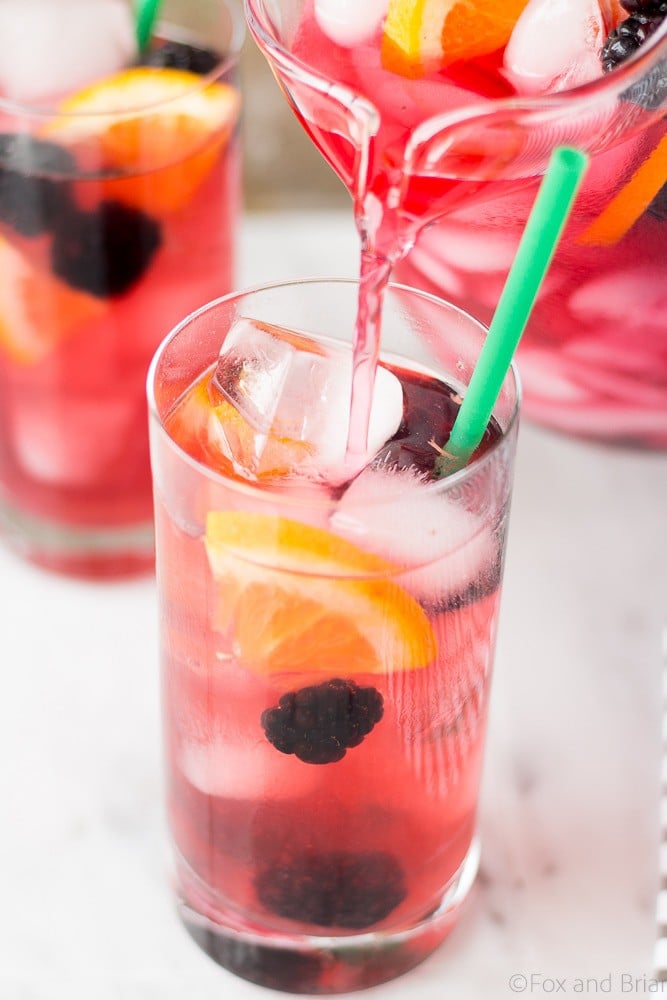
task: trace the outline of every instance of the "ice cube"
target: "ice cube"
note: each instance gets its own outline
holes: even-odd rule
[[[243,422],[221,419],[216,432],[219,442],[241,473],[253,477],[273,469],[301,473],[312,479],[333,482],[348,479],[354,470],[345,464],[352,379],[352,354],[349,348],[337,347],[325,348],[309,336],[243,318],[231,329],[223,345],[212,383],[241,416]],[[373,456],[394,434],[402,421],[403,393],[399,379],[384,367],[378,367],[368,435],[368,451]]]
[[[441,223],[438,227],[427,231],[422,238],[419,245],[426,255],[438,256],[450,265],[461,271],[479,273],[508,272],[515,257],[520,234],[518,227],[513,230],[480,229],[479,224],[474,227],[452,223]]]
[[[269,799],[292,799],[309,793],[318,783],[317,769],[294,758],[279,753],[265,741],[249,745],[235,744],[219,737],[214,737],[205,742],[192,741],[183,743],[180,753],[180,763],[183,773],[191,784],[207,795],[241,799],[250,799],[260,802]]]
[[[505,74],[520,93],[533,94],[560,91],[572,88],[601,76],[602,72],[598,54],[609,30],[599,0],[530,0],[517,21],[505,51],[504,62]]]
[[[143,439],[142,431],[145,418],[141,401],[118,399],[100,400],[75,397],[61,400],[55,399],[52,406],[44,400],[44,410],[35,399],[17,399],[9,426],[9,433],[18,461],[27,473],[39,480],[63,487],[85,487],[96,482],[117,478],[133,456],[134,446]]]
[[[591,396],[590,392],[577,384],[572,375],[572,366],[568,364],[563,352],[558,353],[526,345],[521,348],[519,359],[521,376],[532,398],[538,397],[543,400],[559,401],[565,406],[587,401]]]
[[[429,484],[409,469],[400,470],[366,468],[344,493],[330,519],[332,531],[406,569],[399,582],[417,597],[435,604],[452,603],[472,585],[493,572],[496,562],[493,542],[487,529],[477,516],[447,497],[433,484]]]
[[[315,0],[314,6],[315,16],[320,28],[332,41],[344,47],[352,48],[371,38],[386,12],[389,0],[365,0],[361,3],[357,0]]]
[[[12,100],[28,102],[57,98],[88,83],[117,71],[132,61],[136,51],[131,6],[124,0],[3,0],[0,4],[0,94]]]
[[[657,264],[653,266],[643,262],[640,266],[606,271],[605,273],[579,285],[569,299],[568,306],[574,318],[580,323],[593,324],[600,323],[603,338],[615,330],[622,316],[626,331],[632,330],[636,336],[643,330],[652,330],[655,337],[664,338],[667,291],[663,271]]]
[[[265,435],[269,433],[295,351],[295,346],[277,327],[273,328],[242,318],[232,326],[221,349],[213,380],[214,384],[255,431]]]
[[[442,252],[446,244],[438,227],[433,239],[433,231],[428,230],[420,238],[419,242],[411,253],[407,261],[407,265],[403,265],[404,273],[411,265],[424,278],[442,293],[461,297],[464,293],[464,284],[459,275],[445,262],[446,252]],[[424,237],[430,231],[431,237],[427,242]],[[415,280],[414,284],[422,288],[426,285],[419,286],[419,282]],[[400,278],[402,282],[409,283],[405,278]]]

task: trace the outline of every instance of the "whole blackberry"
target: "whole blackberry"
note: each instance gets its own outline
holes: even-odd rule
[[[140,60],[140,65],[165,68],[172,68],[191,72],[201,75],[207,75],[215,70],[222,61],[220,55],[213,50],[199,48],[185,43],[169,41],[144,53]]]
[[[29,237],[38,235],[50,229],[64,204],[69,204],[69,190],[67,179],[72,176],[76,165],[73,157],[66,149],[54,143],[37,139],[27,134],[0,134],[0,220],[22,235]]]
[[[304,762],[315,764],[325,764],[342,760],[348,749],[359,745],[383,716],[383,697],[374,687],[360,687],[352,681],[335,678],[316,686],[305,687],[295,692],[289,692],[281,696],[277,706],[265,710],[261,717],[261,723],[268,741],[280,752],[295,755]]]
[[[284,918],[322,927],[338,927],[362,931],[387,917],[403,900],[406,894],[403,871],[398,861],[389,853],[378,851],[352,852],[344,851],[317,852],[311,851],[287,862],[280,861],[260,871],[255,880],[255,887],[259,901],[268,910]]]
[[[108,200],[100,203],[96,210],[84,213],[73,207],[70,212],[58,217],[52,248],[53,272],[72,286],[99,297],[117,296],[129,290],[145,272],[162,241],[160,226],[156,221],[138,210],[118,202]]]
[[[631,11],[630,16],[611,31],[601,51],[600,58],[604,72],[611,71],[632,55],[660,26],[667,14],[667,0],[640,3],[639,0],[627,0],[626,9]]]

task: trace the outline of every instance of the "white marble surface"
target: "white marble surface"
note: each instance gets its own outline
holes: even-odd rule
[[[576,977],[611,978],[611,996],[646,994],[651,975],[658,840],[660,633],[667,610],[665,523],[667,456],[607,450],[562,439],[523,425],[520,444],[482,810],[483,857],[481,877],[458,927],[438,953],[407,977],[371,991],[377,997],[425,1000],[512,997],[512,974],[565,980],[563,992],[578,995]],[[44,574],[0,551],[0,656],[3,672],[0,711],[0,1000],[248,1000],[271,995],[220,970],[185,936],[174,914],[169,893],[161,800],[155,593],[152,579],[113,585],[87,585]],[[348,215],[248,219],[243,228],[242,283],[306,273],[353,274],[356,244]],[[529,997],[555,992],[545,978],[524,992]],[[631,991],[620,975],[640,977]]]

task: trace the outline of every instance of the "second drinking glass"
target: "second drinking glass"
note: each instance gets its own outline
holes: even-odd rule
[[[146,52],[135,51],[130,4],[119,0],[67,0],[52,7],[31,1],[2,11],[3,50],[0,54],[0,530],[23,555],[51,569],[90,576],[109,576],[149,567],[153,562],[152,512],[144,385],[148,365],[158,343],[184,314],[232,287],[239,186],[237,58],[244,30],[241,13],[232,0],[194,0],[188,6],[165,3],[162,18]]]

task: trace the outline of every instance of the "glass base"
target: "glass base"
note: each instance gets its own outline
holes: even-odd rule
[[[250,932],[230,913],[228,923],[216,922],[195,910],[184,900],[179,900],[179,913],[188,933],[213,960],[232,973],[261,986],[292,993],[321,994],[341,993],[364,989],[398,977],[420,963],[438,947],[453,927],[459,911],[473,884],[479,865],[479,842],[474,840],[462,864],[444,892],[440,905],[417,923],[401,930],[338,937],[278,934],[274,930]]]
[[[8,505],[0,503],[0,535],[17,554],[36,565],[54,572],[87,579],[110,579],[133,576],[152,571],[154,564],[154,534],[152,521],[140,524],[115,527],[95,527],[64,525],[42,519],[20,511]]]

